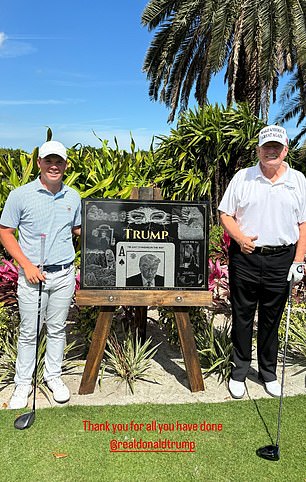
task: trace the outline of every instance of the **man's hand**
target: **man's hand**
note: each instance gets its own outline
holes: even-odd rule
[[[45,276],[42,272],[41,274],[40,268],[36,266],[31,263],[29,263],[23,268],[25,276],[29,283],[34,284],[40,283],[38,282],[40,281],[45,281]]]
[[[241,252],[245,254],[251,254],[254,250],[255,248],[255,244],[252,242],[258,239],[258,236],[252,236],[248,237],[246,236],[242,238],[242,240],[238,243],[240,244]]]
[[[292,277],[293,279],[293,284],[297,284],[297,283],[301,282],[304,276],[304,263],[302,262],[293,262],[289,270],[288,274],[287,281],[291,281]]]

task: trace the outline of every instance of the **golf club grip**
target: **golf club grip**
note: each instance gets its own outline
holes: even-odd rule
[[[294,283],[294,277],[292,274],[291,280],[289,282],[289,292],[288,301],[291,302],[292,294],[293,287]]]
[[[42,233],[40,237],[41,238],[40,255],[40,262],[39,267],[41,272],[43,272],[44,259],[45,255],[45,247],[46,235]]]
[[[292,301],[292,294],[294,283],[294,278],[293,275],[289,283],[288,301],[287,312],[286,326],[285,337],[285,349],[288,341],[289,330],[290,320],[291,307]],[[285,355],[286,357],[286,352]]]

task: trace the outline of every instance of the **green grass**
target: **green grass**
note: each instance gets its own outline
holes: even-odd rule
[[[306,478],[306,446],[305,433],[306,419],[305,396],[287,397],[284,401],[281,440],[281,459],[277,462],[266,461],[257,457],[255,452],[258,447],[274,442],[277,427],[278,399],[262,399],[254,401],[236,401],[219,404],[143,405],[91,407],[83,406],[62,407],[37,410],[35,424],[29,429],[21,432],[13,428],[16,411],[0,410],[0,442],[1,446],[0,481],[49,482],[63,481],[68,482],[98,481],[119,482],[145,482],[158,481],[183,482],[188,481],[217,482],[304,482]],[[190,441],[195,443],[195,453],[110,453],[109,443],[113,439],[130,443],[133,439],[146,441],[166,438],[175,442]],[[147,430],[154,419],[160,424],[192,423],[200,425],[203,421],[224,425],[222,431],[210,432],[197,430],[182,432],[176,430],[160,433]],[[89,420],[93,423],[110,424],[110,431],[84,431],[83,420]],[[128,431],[112,434],[112,424],[128,424]],[[130,431],[130,422],[145,424],[141,431]],[[66,458],[55,458],[54,453],[68,454]]]

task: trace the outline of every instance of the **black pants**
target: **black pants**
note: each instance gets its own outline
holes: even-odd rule
[[[287,275],[295,254],[295,246],[286,247],[281,251],[270,254],[253,253],[248,255],[242,254],[239,245],[232,240],[229,251],[229,271],[230,291],[232,310],[232,326],[233,358],[232,379],[239,381],[245,381],[251,361],[253,325],[256,308],[258,308],[258,323],[257,350],[259,374],[267,383],[276,379],[277,354],[278,350],[278,328],[286,302],[288,291]]]

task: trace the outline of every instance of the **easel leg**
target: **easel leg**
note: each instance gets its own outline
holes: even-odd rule
[[[87,357],[85,366],[79,390],[79,394],[89,394],[94,392],[96,382],[101,363],[110,329],[115,308],[113,305],[108,307],[102,307],[97,319],[95,328],[93,334],[91,343]]]
[[[175,316],[181,347],[191,391],[195,392],[204,390],[204,384],[197,350],[194,338],[193,331],[188,311],[188,308],[178,308],[173,308]]]
[[[138,329],[138,338],[139,336],[143,345],[146,340],[146,334],[147,314],[147,306],[138,306],[136,307],[135,308],[135,328]]]

